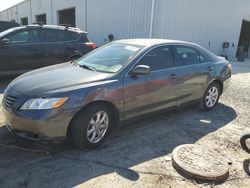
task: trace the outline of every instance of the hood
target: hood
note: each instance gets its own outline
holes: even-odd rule
[[[94,82],[101,81],[107,78],[111,74],[92,71],[69,63],[65,63],[57,65],[48,67],[35,70],[24,74],[18,77],[8,85],[15,90],[29,96],[39,96],[45,93],[50,92],[54,90],[63,89],[69,87],[81,85]]]

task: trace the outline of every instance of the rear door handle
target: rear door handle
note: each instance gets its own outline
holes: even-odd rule
[[[175,79],[176,78],[176,74],[171,74],[169,77],[169,79]]]
[[[210,65],[207,69],[208,71],[212,71],[213,69],[212,65],[211,67]]]

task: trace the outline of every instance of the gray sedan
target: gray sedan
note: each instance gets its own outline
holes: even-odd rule
[[[102,144],[112,128],[116,126],[122,121],[167,108],[180,106],[190,102],[198,103],[202,110],[208,111],[214,108],[217,103],[222,92],[227,88],[231,75],[231,64],[226,60],[195,44],[179,41],[156,39],[132,39],[112,42],[86,55],[78,60],[40,69],[26,73],[11,82],[5,91],[3,101],[3,109],[8,129],[16,133],[39,139],[46,139],[67,138],[79,148],[94,148]]]

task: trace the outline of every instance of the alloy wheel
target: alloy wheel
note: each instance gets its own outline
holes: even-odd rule
[[[97,143],[101,140],[102,140],[106,133],[108,129],[109,124],[109,120],[108,115],[105,111],[99,111],[93,116],[89,122],[87,129],[87,138],[90,143]]]
[[[217,87],[213,86],[214,87],[211,87],[208,91],[206,95],[206,99],[205,100],[206,104],[209,108],[213,107],[216,103],[218,99],[219,93]]]

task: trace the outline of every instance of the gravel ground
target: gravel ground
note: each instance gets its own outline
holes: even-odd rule
[[[244,164],[248,163],[250,156],[240,148],[239,141],[240,136],[245,133],[250,133],[250,73],[243,73],[235,72],[232,78],[231,85],[221,98],[219,105],[213,111],[207,112],[202,112],[195,108],[187,108],[170,112],[166,112],[161,114],[125,125],[112,133],[110,137],[101,148],[91,151],[79,151],[63,146],[56,146],[46,145],[39,143],[32,143],[22,139],[18,138],[7,132],[5,127],[0,127],[0,187],[75,187],[144,187],[237,187],[250,187],[250,178],[243,169]],[[171,153],[174,148],[181,144],[189,144],[191,143],[202,145],[215,150],[228,159],[232,161],[229,178],[225,182],[211,183],[197,182],[184,178],[174,170],[171,164]],[[26,151],[19,149],[9,147],[11,146],[19,146],[31,149]],[[47,154],[42,151],[52,150],[53,154]],[[0,123],[3,119],[0,108]]]

